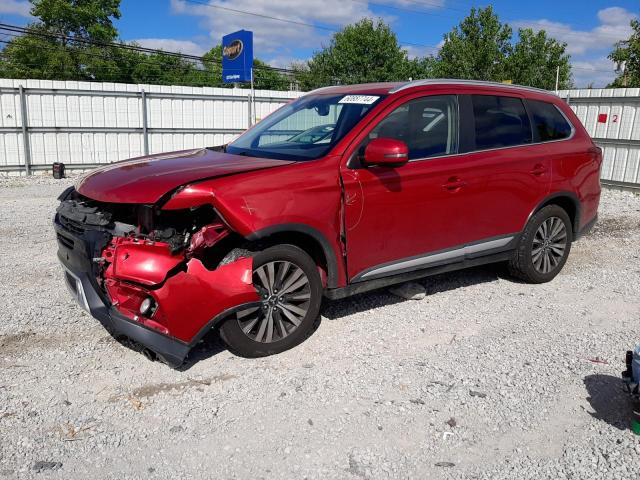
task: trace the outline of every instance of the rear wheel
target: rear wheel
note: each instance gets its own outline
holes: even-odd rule
[[[552,280],[561,270],[566,262],[571,248],[572,236],[571,220],[565,210],[556,205],[548,205],[533,215],[529,221],[521,237],[517,248],[514,252],[509,264],[511,274],[529,283],[543,283]]]
[[[256,253],[253,257],[253,283],[261,298],[261,305],[237,311],[220,326],[221,337],[232,352],[245,357],[259,357],[279,353],[295,346],[303,341],[313,332],[319,313],[322,296],[322,284],[315,262],[300,248],[290,245],[278,245]]]

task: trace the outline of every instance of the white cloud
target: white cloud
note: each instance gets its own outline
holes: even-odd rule
[[[265,61],[268,65],[279,68],[289,68],[293,62],[298,62],[305,61],[305,59],[301,59],[286,55],[281,55],[270,58],[267,58]]]
[[[615,26],[620,25],[629,25],[630,21],[636,17],[636,15],[620,7],[609,7],[598,12],[598,17],[604,25],[611,25]]]
[[[531,20],[524,20],[513,22],[514,26],[521,28],[531,28],[536,31],[544,30],[552,37],[567,44],[567,51],[572,57],[574,82],[579,88],[592,84],[597,87],[603,87],[615,78],[614,64],[606,58],[616,42],[628,38],[631,33],[630,21],[638,16],[620,7],[610,7],[601,10],[596,14],[601,24],[590,30],[583,30],[575,29],[568,24],[552,21],[547,19]]]
[[[381,2],[380,0],[377,0],[377,3],[384,3],[392,5],[396,5],[402,7],[409,7],[415,9],[418,5],[422,9],[439,9],[443,8],[445,4],[445,0],[424,0],[421,2],[417,2],[414,0],[389,0]]]
[[[437,45],[433,46],[427,46],[405,45],[401,45],[402,48],[407,51],[408,57],[410,59],[422,57],[433,56],[437,54],[440,49],[444,44],[444,40],[441,40]]]
[[[602,57],[597,59],[579,60],[572,61],[573,70],[572,68],[574,84],[578,88],[584,88],[592,85],[596,88],[605,86],[611,82],[616,78],[615,69],[615,64],[606,58]]]
[[[332,33],[330,29],[338,29],[344,25],[357,21],[364,17],[374,17],[366,2],[360,2],[340,0],[281,0],[277,2],[270,0],[209,0],[207,5],[188,3],[182,0],[171,0],[173,13],[198,16],[202,18],[203,26],[210,31],[212,46],[220,42],[223,35],[240,29],[246,29],[254,32],[254,43],[264,57],[264,52],[282,55],[298,47],[317,47]],[[311,28],[302,24],[312,24],[326,26],[329,30]],[[273,17],[299,22],[299,24],[289,23],[271,19],[266,17]],[[224,9],[252,12],[253,16]]]
[[[20,16],[25,17],[30,17],[30,10],[32,6],[28,1],[24,0],[0,0],[0,14],[11,14]]]
[[[516,27],[527,27],[536,30],[546,30],[549,35],[559,40],[567,43],[567,52],[573,55],[580,55],[594,49],[611,48],[615,42],[628,37],[631,33],[630,21],[634,15],[617,7],[613,7],[598,12],[598,16],[602,20],[602,13],[608,10],[623,10],[627,15],[623,15],[618,12],[615,18],[619,23],[613,23],[614,17],[606,17],[608,22],[600,25],[591,30],[586,31],[582,30],[575,30],[569,25],[544,19],[532,21],[523,21],[513,22]]]
[[[190,55],[194,55],[201,56],[209,50],[209,48],[205,48],[192,41],[171,39],[153,38],[145,38],[141,39],[131,40],[146,48],[159,49],[169,52],[178,52]]]

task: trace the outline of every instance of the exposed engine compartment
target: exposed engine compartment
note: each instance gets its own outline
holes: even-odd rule
[[[126,204],[97,202],[84,197],[73,191],[68,198],[62,201],[57,210],[61,223],[70,230],[79,232],[88,229],[104,230],[115,236],[129,237],[151,242],[162,242],[168,244],[173,255],[183,250],[198,251],[204,243],[211,247],[213,241],[223,239],[222,231],[228,231],[211,205],[204,205],[189,209],[164,211],[153,205]],[[189,243],[194,235],[196,237],[194,243]]]

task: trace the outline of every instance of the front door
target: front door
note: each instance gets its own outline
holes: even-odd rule
[[[350,281],[368,280],[419,268],[425,254],[445,250],[473,239],[474,235],[469,227],[473,219],[474,202],[480,201],[476,180],[467,163],[465,155],[458,155],[458,99],[456,95],[414,96],[395,104],[380,122],[366,130],[354,154],[343,164],[341,173],[344,187],[344,217],[347,252],[347,268]],[[392,138],[404,141],[409,146],[409,163],[397,168],[381,167],[363,167],[358,158],[367,142],[375,138]],[[449,254],[443,251],[441,256],[429,259],[432,266],[445,261]]]

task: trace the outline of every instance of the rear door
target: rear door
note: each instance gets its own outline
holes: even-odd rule
[[[507,94],[476,94],[460,96],[461,108],[466,119],[466,141],[462,146],[471,168],[469,174],[473,176],[476,204],[469,207],[475,212],[469,226],[477,240],[516,235],[523,229],[530,213],[549,193],[551,177],[551,164],[547,145],[537,143],[531,127],[531,119],[525,107],[524,99],[515,92]]]

